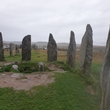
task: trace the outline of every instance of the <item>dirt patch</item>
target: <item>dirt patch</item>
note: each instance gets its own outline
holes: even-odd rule
[[[87,86],[87,91],[92,95],[96,94],[95,93],[92,87],[93,86]]]
[[[15,73],[15,74],[10,72],[9,74],[9,72],[7,73],[0,74],[0,86],[1,88],[8,87],[12,87],[16,90],[28,90],[33,87],[35,86],[46,85],[53,82],[54,81],[54,77],[52,76],[55,74],[48,72],[41,72],[43,73],[37,72],[32,74],[28,74],[22,75],[24,74],[19,74]]]

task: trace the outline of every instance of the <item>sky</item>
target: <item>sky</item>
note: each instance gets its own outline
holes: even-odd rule
[[[93,44],[96,45],[106,45],[106,42],[108,34],[110,22],[110,0],[0,0],[0,32],[2,33],[3,41],[22,41],[23,37],[24,37],[30,33],[32,42],[44,41],[48,42],[49,33],[52,33],[54,38],[57,42],[66,42],[68,43],[70,39],[70,31],[73,31],[75,34],[75,39],[77,44],[80,44],[86,29],[86,25],[89,24],[91,25],[93,32]]]

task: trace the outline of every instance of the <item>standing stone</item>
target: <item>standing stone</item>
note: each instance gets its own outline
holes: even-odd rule
[[[4,61],[5,60],[4,56],[3,43],[2,37],[2,33],[0,31],[0,61]]]
[[[75,36],[73,31],[71,31],[70,37],[70,41],[67,52],[67,62],[71,67],[75,68],[76,64],[75,56],[76,54],[76,47]]]
[[[31,59],[31,35],[28,35],[24,37],[22,41],[22,59],[23,61],[27,61]]]
[[[10,43],[10,56],[13,56],[13,45],[14,44]]]
[[[93,37],[92,29],[89,23],[86,27],[86,31],[82,39],[81,47],[80,47],[79,62],[79,67],[83,74],[89,75],[90,73],[91,66],[92,62],[92,58],[93,46],[93,42],[92,35]]]
[[[101,80],[102,94],[102,99],[101,110],[110,110],[110,28],[109,30],[108,37],[106,45],[106,49],[105,53],[104,60],[101,73]]]
[[[15,55],[19,55],[19,52],[18,45],[15,45]]]
[[[49,37],[49,41],[47,46],[47,50],[48,60],[47,58],[48,62],[58,61],[57,60],[57,45],[54,39],[52,34],[50,34]]]

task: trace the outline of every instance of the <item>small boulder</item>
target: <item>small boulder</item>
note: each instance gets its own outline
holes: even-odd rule
[[[14,70],[18,70],[18,65],[12,65],[12,67]]]

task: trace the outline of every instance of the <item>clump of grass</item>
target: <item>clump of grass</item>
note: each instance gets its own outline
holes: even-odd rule
[[[78,75],[82,77],[86,84],[89,85],[93,86],[95,82],[95,81],[91,75],[92,74],[88,75],[84,74],[81,69],[78,69]]]
[[[13,68],[11,68],[10,71],[16,73],[20,73],[20,71]]]
[[[11,65],[3,66],[0,70],[0,72],[12,72],[19,73],[19,70],[16,70],[13,68],[12,67],[13,64],[9,64]]]
[[[74,73],[78,70],[71,67],[71,66],[66,63],[64,63],[61,68],[66,71],[68,71]]]
[[[13,64],[7,65],[8,66],[3,66],[0,70],[0,72],[9,72],[22,73],[31,73],[39,71],[38,70],[38,63],[30,62],[22,62],[18,64],[18,70],[16,70],[13,68],[12,67]],[[44,64],[44,71],[49,71],[49,70]]]
[[[20,63],[18,66],[19,71],[22,73],[30,73],[38,71],[38,63],[28,62],[23,62],[25,63]]]
[[[3,66],[0,70],[0,72],[10,72],[12,67],[12,64],[9,65],[5,66]]]
[[[63,61],[54,61],[56,62],[51,62],[48,64],[53,64],[57,67],[63,69],[64,71],[68,71],[73,73],[77,73],[78,72],[77,69],[72,68],[72,67],[65,62]]]

